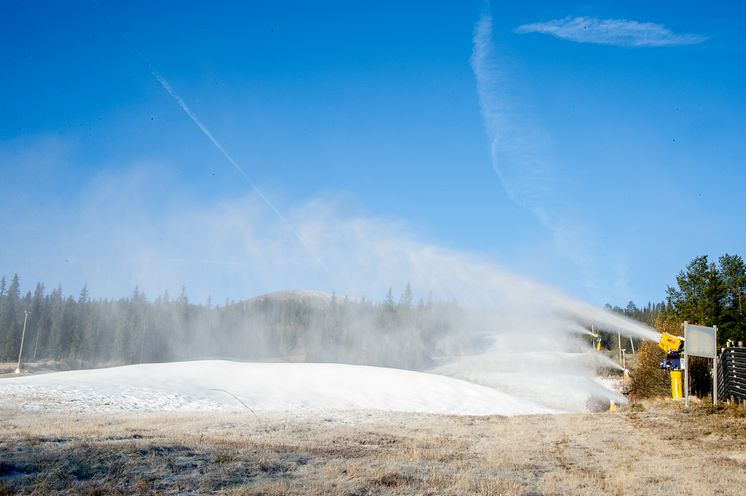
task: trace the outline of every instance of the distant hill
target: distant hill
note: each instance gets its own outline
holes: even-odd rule
[[[270,302],[277,303],[298,302],[310,305],[319,308],[326,308],[330,306],[335,296],[331,294],[318,291],[306,290],[283,290],[264,294],[245,301],[250,304]]]

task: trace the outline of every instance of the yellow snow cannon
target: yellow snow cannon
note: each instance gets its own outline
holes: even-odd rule
[[[683,352],[685,342],[683,337],[672,335],[664,331],[660,340],[658,346],[666,352],[666,357],[660,362],[660,368],[669,371],[671,382],[671,393],[673,399],[682,399],[682,384],[681,353]]]
[[[675,336],[666,332],[663,332],[660,340],[658,346],[662,349],[667,353],[669,353],[673,351],[678,352],[681,347],[683,349],[684,338],[680,336]]]
[[[594,331],[593,336],[593,347],[596,351],[600,351],[601,347],[601,338],[599,333]]]

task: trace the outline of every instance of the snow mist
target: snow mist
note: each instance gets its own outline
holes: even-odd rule
[[[460,310],[447,318],[452,331],[430,346],[435,361],[427,362],[412,358],[410,367],[468,380],[532,400],[555,409],[577,411],[585,409],[590,398],[623,401],[621,397],[595,381],[597,369],[611,366],[608,359],[593,351],[587,333],[591,327],[635,338],[657,340],[658,334],[647,326],[569,297],[548,286],[513,273],[486,258],[420,241],[406,223],[354,214],[350,202],[340,198],[318,198],[285,210],[293,230],[277,222],[268,206],[256,194],[206,207],[182,202],[155,212],[138,212],[128,195],[143,196],[140,181],[149,180],[154,195],[168,185],[152,185],[152,179],[137,174],[98,180],[97,187],[107,194],[89,194],[77,224],[79,231],[59,243],[72,260],[86,261],[71,268],[87,280],[92,294],[127,294],[136,284],[151,298],[168,289],[174,295],[185,285],[190,297],[205,301],[208,295],[216,302],[290,289],[312,289],[356,301],[381,301],[391,286],[397,302],[408,282],[415,292],[413,300],[457,301]],[[343,322],[351,338],[344,344],[350,351],[334,355],[354,357],[353,363],[367,363],[365,350],[384,339],[376,322],[362,314]],[[404,333],[387,349],[396,349],[399,359],[390,363],[410,363],[400,357],[415,354],[422,348],[417,336]],[[219,343],[219,348],[262,347],[235,334],[230,342]],[[296,358],[327,361],[335,357],[318,355]],[[279,359],[268,347],[260,359]],[[192,344],[197,359],[203,340]],[[322,322],[311,331],[324,332]],[[377,357],[375,364],[389,363]],[[298,232],[306,243],[298,243]]]

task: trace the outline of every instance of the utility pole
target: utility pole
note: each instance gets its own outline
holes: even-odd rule
[[[632,353],[634,356],[635,350],[634,345],[633,338],[629,337],[630,341]]]
[[[22,333],[22,337],[20,347],[18,360],[17,367],[15,371],[16,375],[21,373],[21,365],[23,349],[24,342],[27,322],[28,317],[29,313],[28,310],[24,310],[24,321]]]
[[[622,345],[620,331],[618,331],[618,345],[619,355],[620,365],[623,361],[622,350]]]

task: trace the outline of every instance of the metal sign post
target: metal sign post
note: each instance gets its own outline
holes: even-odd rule
[[[713,358],[713,367],[712,371],[713,383],[713,405],[717,406],[718,400],[718,395],[717,372],[717,349]],[[713,326],[715,338],[715,347],[717,348],[717,340],[716,338],[717,332],[717,326]]]
[[[685,406],[688,407],[689,388],[688,367],[688,357],[686,351],[684,351],[683,358],[684,380],[684,394]]]

